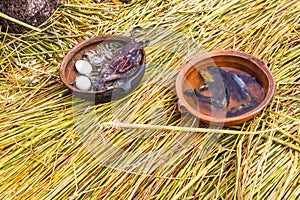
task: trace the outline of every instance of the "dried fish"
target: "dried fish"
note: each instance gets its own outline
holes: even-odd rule
[[[84,54],[84,56],[86,59],[93,67],[98,68],[103,68],[109,64],[109,63],[117,52],[125,45],[120,42],[116,41],[105,41],[101,43],[94,49],[96,50],[87,50]]]
[[[87,51],[86,51],[84,55],[87,61],[95,68],[101,68],[103,65],[106,59],[105,58],[103,55],[97,53],[97,52],[93,50],[89,50]]]

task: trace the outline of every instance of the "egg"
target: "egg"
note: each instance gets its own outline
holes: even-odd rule
[[[77,62],[76,60],[75,66],[76,70],[81,74],[86,75],[91,73],[93,68],[92,69],[92,65],[87,61],[83,60],[78,60]]]
[[[75,82],[75,86],[80,90],[86,91],[90,90],[92,85],[91,81],[88,77],[84,76],[77,76]]]

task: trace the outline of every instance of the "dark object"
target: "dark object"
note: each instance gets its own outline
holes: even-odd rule
[[[9,16],[31,25],[37,27],[49,18],[53,14],[60,3],[60,0],[0,0],[0,12],[1,12]],[[7,20],[0,18],[0,24],[2,27],[2,31],[5,31],[8,26],[8,31],[14,33],[21,33],[28,30],[27,28]]]
[[[231,108],[229,112],[226,113],[226,117],[232,117],[236,116],[241,115],[252,110],[253,109],[257,106],[258,106],[259,103],[256,101],[249,103],[244,103]]]
[[[131,42],[130,38],[124,36],[108,35],[99,36],[86,40],[82,42],[76,46],[67,54],[62,63],[60,70],[60,77],[63,83],[76,95],[83,98],[97,102],[95,103],[107,102],[121,98],[127,95],[135,89],[138,85],[142,79],[145,71],[146,61],[146,55],[143,49],[141,52],[141,57],[140,66],[129,76],[122,76],[122,78],[118,79],[118,83],[116,87],[112,87],[112,89],[108,89],[99,91],[81,91],[71,84],[75,79],[77,75],[77,72],[75,68],[75,62],[83,57],[86,51],[95,49],[101,42],[107,41],[111,41],[120,42],[125,44]],[[112,81],[108,83],[113,85],[116,83]]]
[[[229,100],[229,94],[226,89],[225,91],[225,95],[222,95],[222,94],[219,96],[220,93],[215,93],[215,95],[206,96],[201,93],[203,91],[208,89],[208,87],[204,88],[196,89],[189,89],[183,92],[186,95],[194,98],[199,102],[211,104],[213,106],[218,109],[223,109],[228,106]],[[226,99],[225,97],[226,95]]]
[[[105,88],[102,86],[108,83],[106,82],[114,81],[125,76],[128,77],[132,75],[142,64],[143,58],[143,48],[149,44],[148,40],[144,42],[136,42],[134,35],[135,31],[138,30],[143,30],[140,26],[134,28],[132,29],[134,30],[130,31],[131,36],[130,38],[130,42],[126,43],[119,52],[117,52],[105,73],[102,74],[99,81],[99,87],[100,89]]]
[[[189,89],[183,92],[185,95],[192,96],[199,102],[208,103],[215,107],[217,109],[225,109],[229,106],[230,102],[230,98],[235,100],[238,103],[242,103],[231,108],[227,117],[231,117],[242,114],[247,108],[247,112],[248,111],[259,103],[257,99],[252,94],[247,85],[248,84],[254,84],[258,88],[262,89],[261,85],[254,77],[246,76],[239,76],[233,70],[226,71],[219,67],[214,66],[210,66],[205,69],[200,69],[199,78],[201,78],[205,81],[203,85],[198,89]],[[207,96],[201,94],[208,90],[211,95]],[[244,101],[249,101],[246,103],[242,102]]]
[[[132,1],[130,0],[120,0],[121,2],[126,3],[130,3]]]
[[[268,68],[268,62],[257,58],[251,55],[239,51],[229,50],[217,50],[198,56],[191,60],[183,67],[176,80],[176,92],[178,96],[178,107],[181,111],[190,113],[205,122],[223,125],[232,125],[242,123],[252,118],[260,112],[271,100],[276,89],[274,77]],[[230,75],[236,88],[231,88],[231,83],[226,87],[219,89],[223,95],[221,99],[226,103],[227,98],[226,93],[230,93],[229,104],[225,105],[224,112],[219,112],[215,107],[210,104],[201,102],[197,102],[193,96],[200,96],[202,95],[210,97],[210,90],[208,82],[214,82],[214,74],[209,74],[204,78],[199,76],[199,72],[201,75],[201,70],[206,70],[210,66],[222,66],[221,70],[218,68],[220,75],[217,77],[222,78],[223,69],[229,77]],[[249,91],[252,96],[247,97],[247,101],[238,91]],[[238,81],[242,80],[245,83],[247,87]],[[238,75],[238,79],[233,74]],[[210,83],[212,88],[214,83]],[[220,82],[224,84],[222,80]]]

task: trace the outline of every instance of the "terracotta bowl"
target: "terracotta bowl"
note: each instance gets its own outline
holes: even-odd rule
[[[77,75],[77,71],[75,67],[76,61],[82,59],[83,55],[86,50],[90,50],[95,49],[98,44],[104,41],[117,41],[122,43],[126,43],[130,42],[130,38],[124,36],[114,35],[106,35],[102,36],[98,36],[84,41],[80,43],[76,46],[70,51],[68,53],[64,59],[60,68],[60,77],[62,81],[75,95],[88,100],[95,101],[96,103],[109,102],[109,101],[119,99],[127,95],[131,92],[138,86],[144,75],[146,63],[146,56],[144,50],[143,53],[141,65],[136,73],[132,76],[127,78],[127,76],[119,80],[123,83],[121,85],[113,89],[104,91],[82,91],[76,88],[72,83],[75,79]]]
[[[197,57],[188,62],[182,69],[177,78],[176,83],[176,90],[178,97],[178,103],[179,109],[183,112],[188,112],[207,123],[221,124],[227,126],[242,123],[252,118],[260,112],[271,100],[274,94],[276,86],[274,78],[268,67],[269,65],[267,61],[261,60],[251,55],[239,51],[229,50],[216,50]],[[240,115],[232,117],[226,117],[226,110],[224,115],[211,114],[212,112],[196,103],[194,99],[182,93],[189,88],[199,88],[205,82],[199,78],[199,69],[204,69],[210,66],[217,66],[237,73],[243,75],[249,75],[256,78],[257,81],[263,85],[260,104],[253,109]]]

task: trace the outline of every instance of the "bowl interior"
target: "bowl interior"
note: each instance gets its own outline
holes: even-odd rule
[[[275,84],[272,75],[268,70],[266,62],[255,58],[249,55],[239,52],[229,51],[231,52],[223,51],[215,51],[206,56],[199,57],[190,61],[182,70],[176,84],[176,88],[180,103],[186,110],[200,119],[206,122],[224,123],[227,125],[239,123],[247,120],[256,114],[270,101],[274,93]],[[182,93],[185,91],[192,88],[200,88],[200,86],[204,84],[204,81],[199,74],[199,69],[205,69],[210,66],[216,66],[221,68],[226,71],[232,71],[239,75],[247,75],[255,78],[264,87],[259,87],[256,85],[250,85],[249,89],[253,95],[260,102],[258,106],[251,110],[238,116],[223,118],[227,115],[224,111],[219,113],[212,110],[213,106],[211,104],[198,102],[194,98]],[[240,104],[230,97],[230,102],[226,110],[227,113],[232,108]]]
[[[75,65],[76,61],[82,59],[83,56],[85,51],[95,49],[97,45],[98,45],[102,42],[107,41],[116,41],[121,42],[125,44],[125,43],[130,41],[129,38],[124,37],[104,36],[100,36],[93,38],[84,41],[75,47],[69,52],[65,58],[61,68],[61,76],[62,80],[68,87],[70,89],[74,91],[82,92],[87,93],[97,93],[97,91],[81,91],[79,90],[71,84],[75,79],[78,73],[76,70]]]
[[[130,42],[130,38],[124,36],[114,35],[106,35],[102,36],[99,36],[86,40],[82,42],[76,46],[67,54],[62,63],[60,70],[60,76],[62,81],[72,92],[78,96],[85,98],[89,100],[98,99],[103,99],[99,102],[104,102],[109,101],[112,95],[113,91],[111,90],[103,92],[104,91],[96,91],[92,90],[88,91],[82,91],[78,89],[71,83],[75,80],[78,73],[75,67],[76,61],[82,59],[84,54],[88,50],[92,50],[96,48],[100,43],[108,41],[112,42],[116,41],[125,44]],[[126,95],[132,91],[138,85],[142,78],[145,70],[145,66],[146,60],[145,53],[143,50],[142,62],[141,60],[142,65],[138,71],[136,75],[130,78],[124,78],[123,82],[126,80],[129,84],[126,85],[127,88],[125,92],[122,88],[117,88],[113,96],[116,98],[122,97]]]

